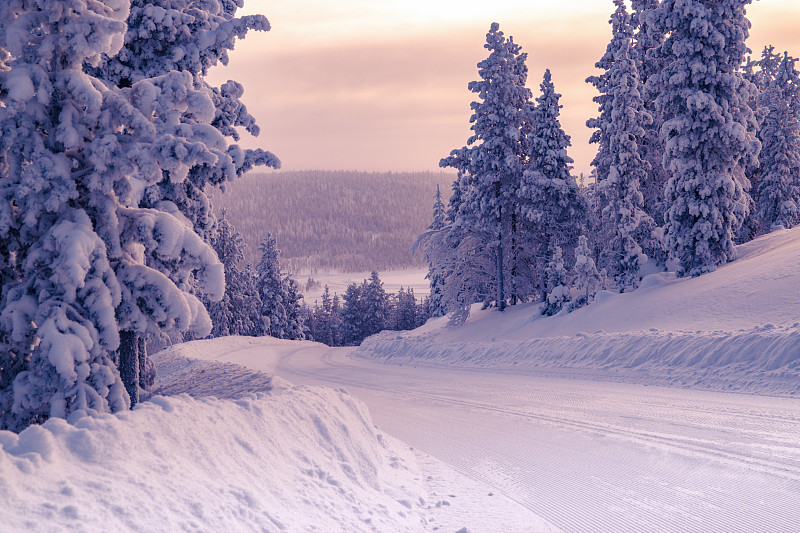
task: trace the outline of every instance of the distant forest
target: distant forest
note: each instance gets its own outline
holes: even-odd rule
[[[372,173],[348,171],[282,171],[269,173],[252,173],[228,185],[226,193],[215,195],[213,201],[216,213],[227,208],[226,217],[242,235],[247,245],[245,261],[255,265],[260,257],[258,247],[269,231],[275,236],[280,250],[282,268],[294,274],[326,272],[364,272],[419,267],[425,264],[421,256],[412,257],[411,246],[418,235],[427,228],[432,219],[433,196],[439,183],[446,202],[454,177],[446,173],[423,172],[411,173]]]

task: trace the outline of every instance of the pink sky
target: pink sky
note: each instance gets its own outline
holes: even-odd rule
[[[282,161],[285,169],[330,169],[394,171],[437,170],[439,159],[466,143],[469,133],[470,104],[474,95],[467,90],[467,83],[477,77],[477,62],[485,57],[484,37],[493,20],[528,53],[529,85],[536,96],[544,68],[550,68],[557,91],[562,94],[562,124],[572,139],[571,155],[575,161],[575,173],[588,172],[594,150],[584,121],[596,113],[592,88],[584,82],[605,49],[611,33],[608,19],[614,4],[609,0],[562,0],[555,9],[552,0],[497,0],[478,2],[467,0],[247,0],[241,13],[262,13],[272,22],[270,33],[251,32],[236,48],[228,67],[217,67],[211,74],[211,82],[219,83],[231,78],[245,85],[244,101],[262,129],[259,138],[243,135],[241,145],[272,150]],[[748,9],[753,26],[749,46],[758,53],[768,43],[800,57],[800,3],[796,0],[759,0]]]

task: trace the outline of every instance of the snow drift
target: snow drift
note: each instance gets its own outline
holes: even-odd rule
[[[173,351],[163,362],[167,386],[176,387],[184,375],[183,388],[192,393],[205,381],[203,393],[211,392],[208,382],[226,383],[225,376],[239,371],[241,391],[254,384],[269,392],[248,393],[236,400],[180,395],[173,397],[156,396],[131,411],[74,420],[52,419],[16,434],[0,431],[0,506],[3,510],[3,528],[13,531],[306,531],[419,531],[425,522],[420,477],[413,452],[375,429],[363,404],[344,391],[318,388],[297,388],[262,374],[245,378],[240,367],[204,361],[194,362]],[[181,361],[193,366],[188,371]]]
[[[431,320],[425,327],[408,333],[386,332],[367,339],[354,355],[402,364],[506,369],[518,372],[569,372],[572,376],[590,375],[604,379],[783,395],[797,394],[800,389],[800,297],[800,228],[772,233],[737,248],[738,259],[705,276],[677,279],[670,272],[646,277],[637,291],[625,294],[600,293],[589,307],[551,317],[539,316],[538,305],[524,305],[501,314],[495,311],[477,311],[464,325],[448,328],[446,319]]]

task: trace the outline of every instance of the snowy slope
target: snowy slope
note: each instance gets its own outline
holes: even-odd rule
[[[800,228],[775,232],[737,248],[739,259],[701,277],[677,279],[671,273],[648,275],[636,292],[625,294],[600,293],[592,305],[574,312],[553,317],[540,316],[535,305],[524,305],[506,312],[476,311],[463,326],[447,328],[445,319],[435,319],[422,328],[408,333],[386,332],[366,340],[355,356],[403,363],[511,369],[518,371],[588,370],[607,379],[777,394],[796,394],[800,386]]]
[[[497,508],[485,518],[493,521],[519,506],[502,496],[487,497],[488,488],[376,429],[363,403],[342,389],[295,387],[275,376],[212,360],[228,353],[255,348],[261,350],[268,370],[281,358],[300,350],[328,349],[315,343],[232,337],[177,345],[154,356],[159,370],[156,392],[178,396],[157,395],[128,412],[68,421],[53,419],[17,434],[0,430],[0,531],[125,531],[170,532],[320,531],[331,532],[390,531],[394,532],[455,531],[467,525],[466,519],[492,502]],[[518,524],[519,531],[546,531],[554,528],[525,509]]]

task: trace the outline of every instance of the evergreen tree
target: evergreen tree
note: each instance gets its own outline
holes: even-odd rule
[[[321,306],[315,306],[313,313],[313,317],[310,334],[313,340],[331,346],[335,345],[334,331],[338,328],[334,320],[334,314],[332,300],[328,286],[325,284]]]
[[[590,144],[598,144],[598,151],[591,164],[596,170],[597,181],[601,182],[607,178],[611,162],[612,152],[606,131],[611,121],[613,94],[610,86],[612,77],[611,70],[615,63],[617,56],[624,47],[628,47],[634,35],[634,28],[623,0],[613,0],[616,8],[609,21],[612,27],[612,37],[603,56],[594,66],[601,71],[601,74],[588,77],[585,81],[594,86],[598,93],[592,100],[598,104],[599,116],[586,121],[587,127],[594,129],[590,137]]]
[[[306,320],[306,315],[303,311],[303,306],[299,303],[303,296],[299,291],[299,286],[297,282],[288,276],[284,277],[284,283],[286,295],[286,303],[287,321],[286,330],[284,338],[292,340],[305,340],[307,329]]]
[[[570,301],[570,291],[561,248],[554,244],[551,248],[549,256],[550,258],[545,270],[545,285],[547,294],[544,305],[542,310],[542,314],[551,316],[561,311],[565,305]]]
[[[536,99],[537,105],[529,111],[531,127],[527,140],[529,155],[528,167],[524,174],[523,181],[516,194],[519,204],[518,209],[521,221],[526,225],[523,234],[525,242],[521,244],[532,266],[530,277],[539,279],[538,288],[544,297],[547,289],[543,270],[550,257],[550,251],[555,246],[573,250],[586,218],[587,205],[574,177],[570,173],[573,160],[567,155],[567,148],[571,145],[569,137],[563,130],[559,121],[560,109],[560,94],[556,93],[551,78],[550,71],[546,69],[541,86],[541,95]]]
[[[341,344],[345,346],[352,346],[357,345],[366,337],[364,321],[365,312],[361,295],[362,287],[352,282],[347,288],[343,298],[344,302],[341,311],[341,320],[339,328],[339,333]]]
[[[261,304],[260,313],[262,326],[260,335],[266,335],[281,339],[288,338],[290,328],[289,323],[289,298],[283,276],[280,269],[279,258],[280,251],[278,250],[276,241],[270,232],[260,246],[262,256],[256,268],[257,276],[257,289]]]
[[[647,80],[661,72],[665,66],[664,59],[658,52],[658,48],[662,45],[665,35],[653,27],[645,23],[646,13],[658,8],[660,0],[632,0],[631,23],[634,29],[633,51],[630,57],[635,60],[640,83],[640,91],[645,111],[652,117],[650,123],[642,125],[645,132],[639,144],[640,154],[649,165],[649,169],[640,184],[645,212],[652,218],[656,226],[663,226],[666,207],[664,200],[664,190],[669,176],[663,166],[664,146],[660,133],[663,120],[661,113],[656,109],[655,101],[657,94],[647,88]],[[645,250],[648,256],[661,262],[665,262],[666,256],[660,247]]]
[[[588,239],[582,234],[578,240],[578,245],[575,250],[575,263],[572,270],[572,283],[575,288],[583,293],[576,296],[570,304],[570,311],[589,304],[603,281],[601,275],[597,270],[588,245]]]
[[[3,189],[0,211],[0,240],[3,244],[3,281],[0,317],[2,366],[2,428],[19,429],[52,416],[65,417],[73,413],[115,411],[138,401],[140,369],[150,367],[140,358],[141,334],[184,331],[205,335],[212,326],[204,307],[191,292],[192,279],[213,300],[221,298],[224,285],[223,268],[212,249],[204,243],[173,201],[140,206],[141,192],[167,175],[182,176],[182,170],[211,164],[210,151],[221,145],[204,133],[214,118],[212,99],[180,72],[142,78],[117,87],[91,69],[119,51],[126,31],[127,2],[75,4],[60,0],[33,4],[14,0],[0,5],[0,55],[2,62],[0,105],[0,155]]]
[[[757,186],[756,217],[761,232],[766,232],[775,227],[791,228],[796,225],[800,219],[800,76],[794,66],[796,60],[785,53],[772,79],[760,95],[759,102],[766,111],[766,115],[760,127],[759,136],[763,144],[762,154],[760,160],[760,179]]]
[[[386,328],[389,320],[388,298],[377,272],[372,271],[369,281],[365,280],[362,286],[360,297],[362,301],[363,317],[363,338],[377,333]]]
[[[141,92],[151,94],[153,90],[143,81],[162,79],[169,85],[181,84],[194,93],[187,103],[179,104],[188,107],[178,128],[168,119],[161,126],[162,140],[173,139],[179,141],[172,150],[182,155],[160,174],[160,179],[147,183],[136,199],[139,207],[160,209],[166,203],[205,240],[210,243],[213,237],[215,221],[207,193],[209,187],[220,187],[257,165],[279,168],[280,163],[274,155],[263,150],[243,150],[235,144],[229,145],[226,138],[240,139],[235,127],[240,126],[253,135],[258,135],[259,128],[240,100],[244,88],[231,79],[221,87],[212,87],[205,79],[208,69],[220,63],[225,64],[237,38],[243,38],[249,30],[266,31],[270,29],[267,19],[261,14],[235,18],[235,13],[242,3],[229,0],[206,0],[200,4],[194,0],[131,0],[124,43],[118,54],[105,56],[98,65],[86,67],[89,72],[108,83],[121,88],[142,85]],[[181,274],[168,272],[174,265],[168,262],[159,264],[155,268],[173,278]],[[128,339],[135,345],[142,332],[134,328],[122,340]],[[204,146],[200,151],[195,144],[199,139]],[[134,345],[122,350],[135,352]]]
[[[746,6],[751,0],[663,0],[659,8],[646,13],[646,21],[667,36],[658,53],[670,61],[663,71],[648,80],[648,86],[658,90],[657,105],[665,120],[662,133],[665,144],[665,163],[670,176],[665,193],[669,209],[666,224],[666,239],[671,258],[679,264],[679,275],[698,275],[715,269],[735,256],[733,238],[748,212],[749,200],[745,167],[757,157],[760,146],[754,135],[756,122],[748,101],[754,95],[755,87],[743,77],[739,69],[747,49],[745,43],[750,24],[746,17]]]
[[[648,162],[644,160],[640,152],[640,144],[645,134],[644,126],[653,120],[645,110],[639,91],[640,85],[635,63],[629,56],[630,46],[622,46],[610,71],[609,92],[613,97],[611,105],[611,119],[605,130],[611,155],[608,177],[599,184],[607,203],[602,215],[611,231],[610,239],[606,244],[604,262],[620,290],[634,289],[638,285],[640,268],[647,259],[636,237],[636,233],[650,233],[654,227],[652,220],[643,210],[643,198],[639,187],[650,169]]]
[[[331,300],[331,311],[330,315],[331,319],[331,333],[332,341],[331,346],[340,346],[344,344],[340,333],[342,321],[342,308],[338,294],[335,292]]]
[[[243,238],[233,225],[226,219],[226,211],[224,208],[211,241],[215,251],[225,270],[226,288],[223,298],[218,303],[204,300],[213,324],[211,336],[216,337],[235,335],[253,335],[256,329],[252,311],[253,303],[249,300],[254,296],[251,285],[252,276],[249,271],[242,271],[239,264],[243,259],[245,247]]]
[[[469,90],[479,95],[479,101],[471,103],[473,114],[470,120],[473,134],[468,141],[468,146],[452,151],[449,157],[442,159],[439,166],[456,168],[459,173],[458,209],[453,218],[455,230],[465,237],[469,235],[484,240],[483,248],[489,250],[494,260],[494,300],[501,311],[506,305],[505,276],[505,251],[508,234],[513,233],[512,219],[515,214],[514,195],[523,171],[525,157],[522,131],[525,118],[525,107],[531,95],[525,84],[527,77],[526,56],[511,38],[506,39],[498,24],[493,22],[487,35],[485,48],[490,51],[489,57],[478,64],[480,80],[469,83]],[[463,240],[458,236],[456,243]]]
[[[433,258],[429,252],[430,248],[426,248],[425,254],[425,258],[429,265],[429,269],[425,279],[429,279],[430,287],[430,294],[428,302],[428,313],[432,316],[443,316],[446,312],[442,298],[443,297],[444,285],[447,273],[442,271],[438,265],[434,265],[432,260]],[[433,219],[428,228],[428,232],[440,232],[446,228],[447,224],[447,217],[441,193],[437,183],[437,189],[434,198],[433,215]]]
[[[399,331],[414,329],[417,325],[417,303],[414,295],[413,288],[409,288],[407,292],[402,286],[398,292],[394,297],[393,322],[392,329]]]

